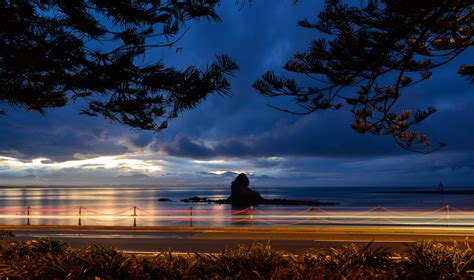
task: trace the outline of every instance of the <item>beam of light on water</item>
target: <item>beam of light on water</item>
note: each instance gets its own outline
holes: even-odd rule
[[[187,209],[144,209],[136,207],[131,207],[122,209],[110,208],[89,208],[80,206],[67,208],[51,207],[8,207],[0,208],[0,224],[7,225],[33,224],[38,225],[95,225],[128,226],[137,224],[143,226],[255,226],[259,227],[280,226],[302,227],[353,226],[406,226],[422,228],[438,227],[465,228],[474,228],[474,211],[470,209],[458,209],[447,206],[436,209],[406,208],[394,208],[376,207],[368,209],[356,208],[333,208],[329,210],[316,207],[312,207],[302,210],[286,210],[282,209],[268,210],[261,210],[257,207],[237,210],[218,207],[211,209],[195,209],[191,207]]]

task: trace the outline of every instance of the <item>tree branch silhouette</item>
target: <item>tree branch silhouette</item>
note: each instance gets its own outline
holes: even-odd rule
[[[176,118],[182,111],[194,108],[210,94],[227,94],[231,88],[228,78],[239,67],[226,55],[218,55],[216,60],[203,70],[191,65],[181,70],[166,65],[160,60],[144,59],[158,48],[177,48],[175,44],[185,35],[190,21],[202,19],[213,21],[221,21],[215,9],[221,2],[217,0],[176,1],[172,0],[162,1],[155,0],[143,1],[52,0],[46,1],[29,0],[25,1],[1,1],[0,9],[0,101],[9,106],[44,113],[45,109],[65,106],[70,101],[80,99],[87,103],[81,113],[92,116],[101,115],[108,119],[134,128],[158,131],[167,127],[169,120]]]
[[[298,23],[300,27],[317,31],[325,38],[313,40],[306,51],[295,53],[293,58],[283,67],[287,71],[302,75],[310,80],[312,86],[305,86],[293,79],[277,75],[270,71],[265,74],[252,85],[261,94],[272,98],[284,96],[290,96],[297,105],[305,109],[304,113],[278,107],[278,109],[289,113],[308,114],[321,110],[341,108],[343,104],[348,105],[354,116],[353,129],[361,134],[392,135],[396,143],[406,150],[423,153],[429,153],[444,147],[447,143],[440,143],[436,148],[432,148],[427,136],[420,133],[416,128],[423,121],[437,111],[434,107],[414,111],[410,108],[402,110],[394,109],[400,97],[408,93],[411,86],[429,79],[432,75],[432,70],[449,63],[473,45],[474,25],[474,5],[469,0],[414,1],[378,0],[367,0],[357,7],[351,6],[340,0],[327,0],[324,10],[319,13],[315,22],[305,19]],[[474,66],[464,65],[457,72],[474,84]]]

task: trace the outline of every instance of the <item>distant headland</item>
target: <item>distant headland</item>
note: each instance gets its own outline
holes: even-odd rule
[[[249,188],[250,181],[249,180],[245,173],[240,173],[236,178],[231,185],[231,195],[226,199],[212,200],[205,197],[201,197],[197,196],[181,200],[182,202],[191,203],[198,203],[202,202],[206,203],[227,204],[238,205],[242,206],[255,205],[307,205],[311,206],[322,205],[336,205],[339,203],[331,202],[323,202],[315,200],[301,200],[279,199],[266,199],[261,196],[260,193]]]
[[[374,192],[372,193],[393,194],[437,194],[444,195],[442,194],[455,195],[474,195],[474,191],[473,189],[463,190],[446,190],[442,182],[440,182],[436,190],[416,190],[388,191]]]
[[[386,191],[372,192],[370,193],[387,194],[432,194],[447,195],[445,194],[454,195],[474,195],[474,190],[445,190],[441,191],[433,190],[413,190],[409,191]]]

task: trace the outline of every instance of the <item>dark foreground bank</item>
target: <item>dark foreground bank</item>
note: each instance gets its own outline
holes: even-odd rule
[[[75,249],[62,242],[49,239],[43,239],[28,241],[13,241],[5,234],[1,241],[0,264],[0,279],[98,279],[171,279],[382,279],[470,279],[474,270],[474,255],[468,243],[461,244],[445,245],[431,241],[418,243],[404,247],[401,254],[394,255],[381,248],[373,248],[370,243],[364,246],[348,245],[341,249],[308,250],[298,255],[272,249],[269,245],[256,243],[231,250],[223,249],[220,254],[191,253],[187,254],[172,254],[171,252],[149,255],[128,254],[96,244],[87,245],[81,249]]]

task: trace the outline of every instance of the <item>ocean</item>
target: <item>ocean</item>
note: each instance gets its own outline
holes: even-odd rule
[[[63,224],[70,225],[77,224],[86,225],[132,225],[132,223],[142,225],[189,225],[198,226],[257,225],[290,224],[300,225],[332,223],[342,223],[350,220],[355,222],[367,220],[371,223],[380,222],[384,214],[408,211],[422,213],[433,213],[441,215],[454,215],[454,210],[442,210],[447,206],[465,212],[465,216],[458,217],[459,223],[466,223],[464,219],[474,208],[474,195],[434,194],[395,194],[378,192],[391,191],[435,190],[436,187],[265,187],[251,186],[268,199],[276,198],[326,201],[340,203],[335,206],[310,207],[306,206],[292,206],[258,205],[254,209],[204,203],[183,203],[182,199],[197,196],[213,199],[223,199],[230,195],[230,186],[115,186],[93,187],[0,187],[0,224]],[[168,198],[171,202],[158,202],[159,198]],[[474,187],[457,187],[456,190],[474,189]],[[398,217],[391,216],[384,221],[394,220]],[[391,212],[381,213],[381,208]],[[426,216],[426,221],[432,217]],[[433,220],[439,218],[433,215]],[[325,216],[321,213],[330,213]]]

